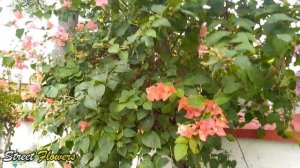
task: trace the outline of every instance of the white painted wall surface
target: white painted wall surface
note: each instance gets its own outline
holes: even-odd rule
[[[270,141],[254,139],[238,139],[246,160],[250,168],[300,168],[300,147],[296,143],[284,142]],[[237,168],[247,168],[246,164],[243,158],[242,153],[240,150],[237,142],[230,142],[226,139],[223,139],[222,144],[224,149],[228,150],[231,154],[231,158],[237,160]]]

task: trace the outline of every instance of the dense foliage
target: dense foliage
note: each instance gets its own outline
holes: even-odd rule
[[[0,151],[0,155],[1,155],[11,146],[11,142],[10,140],[11,138],[14,134],[14,127],[18,125],[18,121],[19,119],[21,114],[16,109],[17,105],[21,103],[21,100],[19,95],[15,93],[14,89],[8,85],[10,84],[3,80],[0,80],[0,132],[0,144],[1,142]],[[0,167],[2,168],[2,158],[0,162]]]
[[[103,0],[65,0],[60,8],[40,2],[18,0],[15,5],[17,12],[26,11],[40,18],[48,18],[53,14],[58,16],[62,21],[78,15],[80,19],[77,26],[67,31],[63,28],[59,28],[56,34],[49,38],[65,50],[64,58],[37,63],[30,67],[44,72],[41,97],[51,98],[51,108],[40,106],[37,112],[35,124],[47,132],[56,134],[60,137],[49,146],[55,152],[76,152],[80,158],[72,164],[76,167],[130,167],[134,158],[139,158],[139,168],[162,167],[171,161],[178,167],[200,167],[200,163],[212,167],[235,167],[236,162],[229,160],[227,152],[222,150],[220,136],[225,136],[224,128],[239,128],[255,119],[261,123],[261,128],[257,131],[260,137],[264,136],[263,125],[274,124],[279,135],[286,137],[294,137],[293,130],[289,123],[297,101],[295,73],[289,69],[289,64],[300,65],[299,51],[294,48],[299,42],[299,27],[296,23],[300,18],[300,8],[297,4],[293,6],[285,2],[276,3],[270,0],[266,0],[261,4],[255,1],[242,0],[237,2],[217,0],[113,0],[109,1]],[[31,39],[25,38],[23,45],[24,50],[31,50]],[[17,34],[21,39],[25,29],[17,29]],[[227,134],[228,139],[233,139],[232,134]]]

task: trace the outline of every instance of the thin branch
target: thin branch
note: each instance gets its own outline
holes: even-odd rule
[[[236,141],[242,154],[243,159],[247,167],[248,168],[249,168],[249,166],[246,159],[243,151],[239,142],[237,138],[236,137]]]

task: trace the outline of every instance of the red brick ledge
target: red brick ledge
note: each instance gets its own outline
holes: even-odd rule
[[[240,138],[261,139],[258,137],[257,130],[261,126],[255,123],[249,123],[242,128],[235,130],[230,129],[226,129],[224,130],[228,133],[232,133],[235,137]],[[292,142],[296,142],[296,139],[292,138],[289,139],[283,138],[277,135],[276,131],[274,126],[268,125],[264,127],[265,131],[265,137],[262,139],[267,140],[275,141]],[[293,115],[293,119],[290,123],[294,126],[296,133],[297,136],[300,137],[300,114],[295,114]]]

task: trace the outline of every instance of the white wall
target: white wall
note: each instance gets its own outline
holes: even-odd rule
[[[268,141],[264,140],[252,139],[238,139],[246,160],[250,168],[300,168],[300,147],[296,143],[286,142]],[[243,158],[241,150],[240,150],[237,142],[230,142],[224,138],[222,142],[223,148],[231,152],[231,158],[237,160],[237,168],[247,168],[246,164]]]

